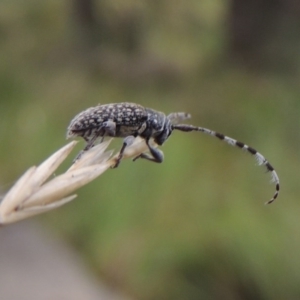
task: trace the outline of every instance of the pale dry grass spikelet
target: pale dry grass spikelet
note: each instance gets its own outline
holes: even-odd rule
[[[112,157],[112,151],[106,151],[109,145],[111,140],[110,140],[97,145],[85,153],[64,173],[49,180],[49,178],[72,151],[77,142],[72,142],[63,147],[53,154],[41,164],[38,167],[34,166],[27,170],[7,193],[0,204],[0,225],[3,225],[19,221],[51,210],[59,207],[77,197],[77,195],[72,193],[93,180],[110,168],[114,166],[117,156]],[[131,146],[126,148],[124,154],[124,158],[132,158],[137,156],[148,149],[144,141],[137,137],[135,141]]]

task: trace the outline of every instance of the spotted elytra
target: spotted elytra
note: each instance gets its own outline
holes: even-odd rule
[[[161,145],[166,141],[174,130],[179,130],[184,132],[199,131],[219,139],[231,145],[245,150],[256,158],[259,165],[264,165],[268,171],[272,173],[272,181],[275,182],[276,188],[273,197],[266,203],[270,204],[277,198],[280,190],[279,178],[275,170],[265,157],[253,148],[243,143],[222,134],[206,128],[185,124],[176,124],[181,121],[190,118],[190,114],[182,112],[172,113],[166,116],[164,113],[133,103],[115,103],[111,104],[99,105],[87,109],[74,117],[67,130],[67,138],[81,136],[87,143],[83,151],[86,151],[93,147],[98,137],[102,143],[105,136],[124,138],[122,147],[119,153],[115,167],[119,165],[124,153],[125,148],[133,143],[134,139],[138,136],[144,139],[149,149],[150,153],[143,153],[133,159],[143,158],[160,164],[163,160],[163,152],[151,145],[149,141],[152,137],[156,144]],[[77,157],[79,160],[82,152]]]

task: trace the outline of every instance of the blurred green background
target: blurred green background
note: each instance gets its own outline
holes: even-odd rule
[[[0,160],[1,166],[0,177],[3,193],[30,166],[39,163],[65,143],[66,128],[75,114],[95,104],[127,101],[134,102],[166,112],[183,111],[192,113],[192,124],[213,129],[251,145],[268,158],[279,174],[282,189],[277,202],[270,206],[263,205],[273,194],[275,187],[269,183],[270,178],[251,156],[203,134],[175,132],[163,147],[166,159],[161,166],[144,161],[124,161],[118,169],[109,171],[80,191],[77,200],[38,219],[70,242],[82,255],[93,271],[110,286],[116,287],[135,299],[149,300],[156,299],[237,299],[300,299],[300,229],[298,196],[300,192],[298,183],[300,142],[298,114],[300,107],[300,30],[300,4],[292,0],[231,0],[181,0],[177,1],[165,0],[67,0],[1,0],[0,5]],[[121,147],[122,140],[114,141],[115,148]],[[84,146],[81,140],[73,156]],[[71,163],[72,156],[64,165]]]

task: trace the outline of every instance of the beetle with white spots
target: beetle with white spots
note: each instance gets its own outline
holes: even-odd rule
[[[264,165],[271,174],[276,187],[274,195],[267,203],[270,204],[277,198],[280,190],[279,178],[276,171],[264,156],[253,148],[241,142],[212,130],[206,128],[185,124],[178,124],[180,121],[191,118],[190,114],[182,112],[172,113],[166,116],[164,113],[133,103],[124,103],[99,105],[89,108],[75,116],[71,122],[67,130],[67,138],[79,136],[85,139],[87,143],[83,151],[86,151],[93,147],[97,139],[101,137],[100,144],[106,136],[124,138],[122,147],[119,153],[115,167],[119,165],[122,159],[125,148],[132,144],[133,140],[138,136],[144,139],[149,149],[149,153],[142,153],[133,160],[140,158],[159,163],[163,162],[163,152],[150,144],[150,138],[158,145],[162,145],[169,137],[174,130],[178,130],[184,132],[199,131],[219,139],[231,145],[245,150],[256,158],[259,165]],[[79,159],[81,154],[78,155],[77,159]]]

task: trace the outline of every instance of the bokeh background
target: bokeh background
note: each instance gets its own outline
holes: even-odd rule
[[[77,199],[64,207],[37,218],[39,226],[47,227],[71,245],[80,254],[92,273],[108,286],[115,288],[133,299],[149,300],[156,299],[208,299],[239,300],[300,299],[299,149],[300,71],[300,3],[295,0],[177,0],[65,0],[1,0],[0,5],[0,181],[3,192],[30,166],[37,164],[66,143],[65,138],[66,128],[75,114],[99,103],[134,102],[166,112],[183,111],[192,113],[192,124],[211,128],[251,145],[267,157],[280,176],[282,189],[278,201],[270,206],[263,205],[272,195],[275,189],[264,169],[256,166],[253,157],[204,134],[175,132],[163,147],[166,160],[160,165],[142,161],[124,161],[118,169],[109,171],[80,191]],[[123,141],[115,140],[113,146],[118,149]],[[85,145],[81,140],[73,155]],[[71,164],[72,156],[65,165]]]

